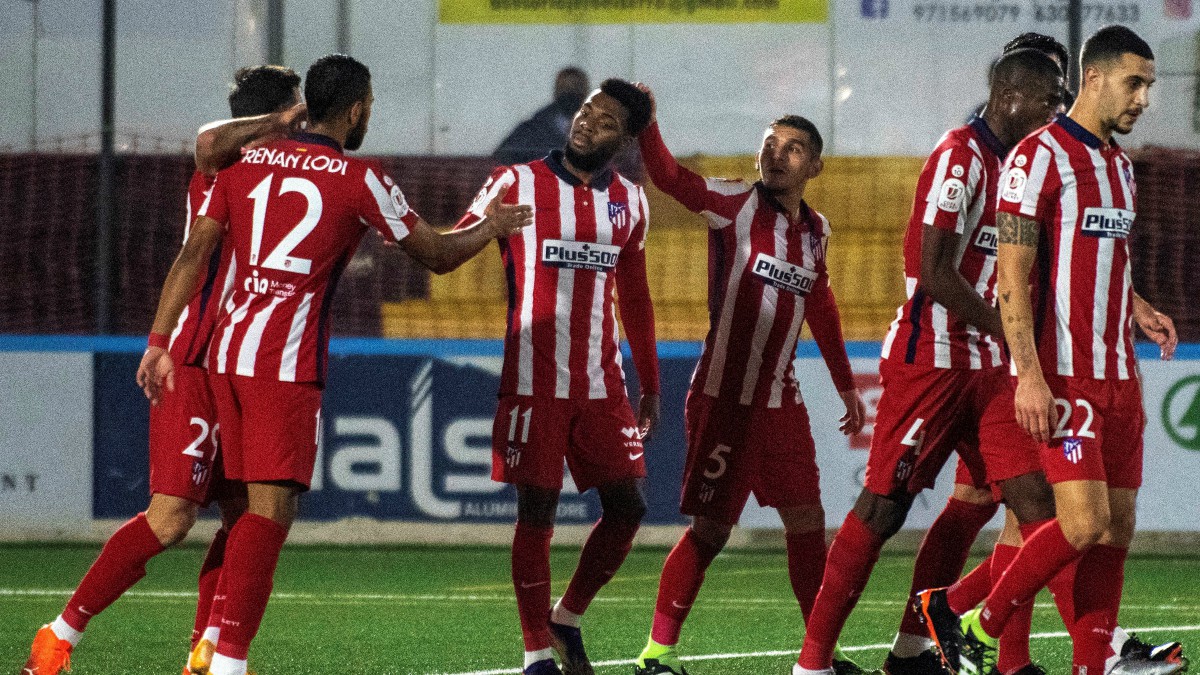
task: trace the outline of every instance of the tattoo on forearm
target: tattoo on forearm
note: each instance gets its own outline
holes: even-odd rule
[[[1005,304],[1009,303],[1011,295],[1010,292],[1005,292],[1003,293],[1002,294],[1002,299]]]
[[[1015,244],[1025,246],[1036,247],[1038,242],[1040,228],[1039,224],[1035,221],[1006,213],[999,213],[997,217],[998,239],[1000,244]]]

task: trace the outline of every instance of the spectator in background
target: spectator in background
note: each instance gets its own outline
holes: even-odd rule
[[[552,150],[561,148],[565,145],[572,118],[579,109],[589,93],[590,87],[588,76],[582,69],[572,66],[560,70],[555,78],[552,102],[540,109],[530,118],[517,125],[491,154],[499,163],[507,165],[520,164],[543,158]]]

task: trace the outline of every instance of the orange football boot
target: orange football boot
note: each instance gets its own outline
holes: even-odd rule
[[[59,639],[51,629],[49,623],[39,628],[32,645],[30,655],[22,670],[20,675],[57,675],[61,673],[70,671],[70,656],[73,646],[69,641]]]

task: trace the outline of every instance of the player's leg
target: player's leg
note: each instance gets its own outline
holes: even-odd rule
[[[518,510],[511,555],[511,572],[524,644],[524,666],[528,673],[554,665],[549,632],[548,617],[551,607],[550,541],[552,536],[560,491],[557,489],[517,484]]]
[[[1128,548],[1133,536],[1136,499],[1136,489],[1110,489],[1108,495],[1110,526],[1096,544],[1088,549],[1080,559],[1075,577],[1074,598],[1075,621],[1071,631],[1074,649],[1073,672],[1106,672],[1116,659],[1111,643],[1119,608],[1124,576],[1124,565]]]
[[[220,583],[229,533],[240,517],[246,512],[248,504],[245,484],[222,478],[218,493],[218,501],[222,523],[210,544],[200,570],[198,582],[198,599],[188,669],[194,675],[205,675],[211,663],[219,638],[226,594]]]

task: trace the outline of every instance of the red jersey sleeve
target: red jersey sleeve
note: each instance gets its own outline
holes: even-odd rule
[[[833,381],[838,392],[849,391],[855,387],[852,369],[850,365],[840,320],[840,314],[827,274],[823,271],[815,282],[813,291],[808,295],[805,313],[805,319],[830,372]]]
[[[711,178],[707,179],[680,165],[668,149],[663,140],[657,123],[646,128],[639,136],[639,145],[648,174],[655,186],[690,210],[707,216],[711,226],[718,229],[732,223],[744,201],[741,197],[753,188],[743,181]]]
[[[226,186],[229,182],[227,170],[219,173],[213,181],[205,199],[196,212],[196,216],[205,216],[222,224],[227,224],[229,217],[229,207]]]
[[[397,242],[405,238],[420,219],[419,215],[411,209],[398,185],[377,165],[368,164],[365,170],[358,206],[359,215],[367,224],[375,229],[388,241]]]
[[[1023,140],[1010,154],[1003,169],[997,211],[1034,220],[1044,225],[1052,222],[1059,197],[1061,182],[1054,161],[1053,152],[1034,135]]]
[[[649,290],[646,269],[645,243],[649,217],[649,211],[644,190],[638,187],[638,220],[620,254],[616,270],[616,284],[621,322],[629,342],[642,394],[658,394],[660,390],[654,313]]]
[[[922,222],[926,225],[961,234],[965,231],[967,216],[971,205],[986,192],[979,189],[982,175],[982,165],[977,156],[962,139],[954,138],[938,149],[927,161],[918,184],[923,186],[927,181],[930,187],[923,196],[925,204]]]
[[[500,191],[507,186],[509,190],[506,194],[503,202],[507,204],[518,204],[518,191],[514,186],[516,182],[516,173],[509,167],[500,167],[495,170],[484,184],[465,213],[455,226],[455,230],[466,228],[484,219],[487,207]]]

